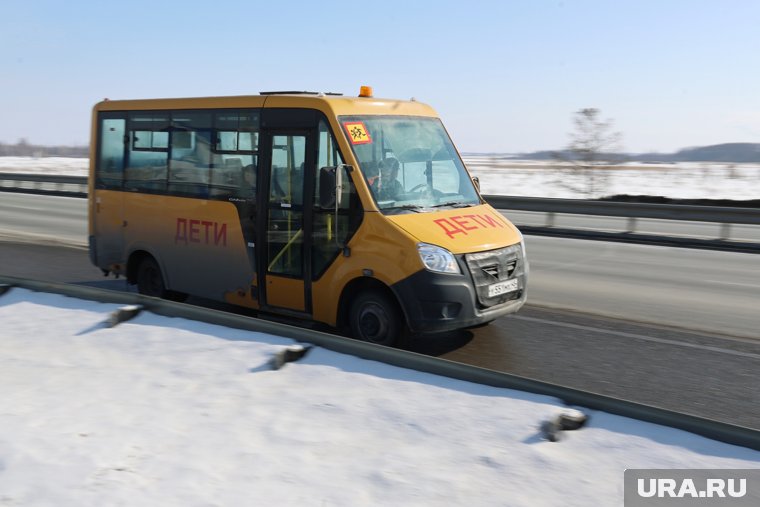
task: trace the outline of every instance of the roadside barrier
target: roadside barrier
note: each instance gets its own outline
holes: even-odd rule
[[[539,198],[512,196],[484,195],[485,199],[496,209],[522,211],[544,214],[543,225],[518,225],[523,234],[634,243],[755,253],[760,253],[760,242],[731,240],[732,227],[736,225],[760,226],[760,213],[758,209],[717,206],[701,206],[674,204],[658,204],[571,199]],[[86,198],[88,189],[86,177],[0,173],[0,191]],[[713,237],[687,237],[658,233],[650,234],[639,231],[641,219],[650,219],[689,222],[703,222],[715,224]],[[620,231],[605,231],[589,229],[558,227],[556,223],[557,216],[578,215],[625,218],[625,222]]]
[[[523,234],[633,243],[756,253],[760,253],[760,242],[731,239],[733,225],[760,226],[760,212],[757,208],[628,202],[512,196],[484,195],[485,199],[496,209],[520,211],[542,214],[545,222],[541,225],[518,225]],[[641,230],[641,219],[648,219],[678,222],[699,222],[714,224],[712,237],[696,237],[672,235],[660,233],[646,233]],[[562,227],[556,225],[558,216],[579,215],[625,219],[616,231],[603,231],[590,229]]]
[[[10,192],[39,194],[83,198],[87,198],[88,185],[86,177],[58,175],[42,175],[11,173],[0,173],[0,191]]]

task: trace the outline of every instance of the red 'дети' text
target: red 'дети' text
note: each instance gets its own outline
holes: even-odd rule
[[[450,238],[454,238],[456,234],[462,234],[467,235],[469,231],[487,228],[504,228],[503,222],[497,218],[487,214],[469,214],[467,215],[458,215],[434,220],[435,223],[442,228]]]
[[[216,222],[195,219],[177,218],[176,226],[175,243],[183,242],[187,245],[189,243],[199,243],[211,245],[213,240],[213,246],[227,246],[227,223],[220,224]]]

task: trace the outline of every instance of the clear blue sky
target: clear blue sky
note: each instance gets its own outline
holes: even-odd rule
[[[682,147],[727,142],[760,142],[760,2],[752,0],[528,1],[318,1],[188,0],[72,1],[4,0],[0,5],[0,142],[15,142],[20,138],[40,144],[87,144],[90,106],[102,99],[254,94],[265,90],[292,89],[357,93],[361,84],[373,85],[377,97],[415,98],[436,107],[459,149],[468,152],[516,152],[561,148],[567,144],[574,111],[586,107],[600,108],[603,117],[613,119],[627,151],[673,151]]]

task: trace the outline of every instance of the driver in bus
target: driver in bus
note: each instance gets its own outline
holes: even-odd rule
[[[399,166],[399,161],[395,158],[390,157],[383,160],[379,164],[380,172],[379,177],[375,178],[370,187],[374,193],[378,201],[397,200],[404,192],[403,185],[396,179],[398,174]]]

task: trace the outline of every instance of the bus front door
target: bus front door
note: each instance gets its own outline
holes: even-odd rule
[[[271,131],[262,133],[263,162],[267,175],[264,212],[262,219],[265,223],[258,243],[262,258],[259,266],[260,298],[262,306],[293,311],[303,314],[311,314],[309,250],[310,252],[311,220],[310,215],[313,173],[303,169],[315,166],[312,146],[313,138],[308,131]]]

